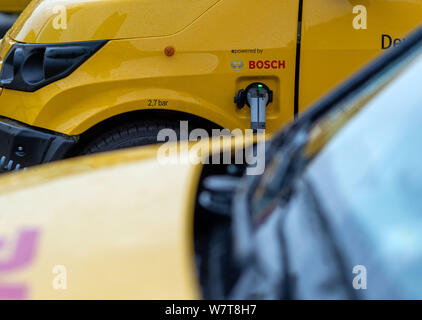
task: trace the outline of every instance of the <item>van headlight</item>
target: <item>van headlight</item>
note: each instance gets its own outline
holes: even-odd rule
[[[10,50],[3,62],[0,78],[0,87],[15,90],[30,92],[35,91],[51,83],[66,77],[70,74],[102,47],[107,41],[93,41],[88,42],[57,44],[15,44]]]

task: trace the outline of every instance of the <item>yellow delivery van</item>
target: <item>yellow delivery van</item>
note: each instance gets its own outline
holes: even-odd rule
[[[422,2],[406,0],[391,1],[311,0],[267,0],[262,3],[252,0],[59,0],[32,1],[1,43],[0,54],[1,67],[0,86],[0,166],[4,172],[74,156],[154,143],[161,128],[178,129],[181,120],[189,120],[189,128],[265,129],[270,134],[299,115],[315,100],[375,56],[406,41],[405,34],[420,23],[422,15]]]

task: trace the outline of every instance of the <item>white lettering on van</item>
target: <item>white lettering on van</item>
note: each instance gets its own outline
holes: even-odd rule
[[[355,5],[353,9],[353,14],[357,14],[356,15],[353,21],[353,28],[357,30],[366,30],[367,28],[367,9],[365,6],[361,5]]]

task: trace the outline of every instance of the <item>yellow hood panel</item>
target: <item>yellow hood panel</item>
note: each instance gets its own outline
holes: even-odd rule
[[[165,36],[174,34],[184,29],[220,0],[92,0],[34,0],[23,13],[10,32],[10,37],[18,42],[37,43],[57,43],[83,41]]]
[[[0,179],[0,259],[0,298],[47,299],[189,299],[200,297],[195,274],[193,244],[193,214],[195,193],[202,167],[188,164],[173,164],[161,165],[154,158],[156,147],[149,147],[72,160],[31,169],[26,172],[6,175]],[[68,289],[57,289],[52,285],[65,267]]]
[[[31,0],[0,0],[0,12],[18,12],[24,10],[24,9]]]

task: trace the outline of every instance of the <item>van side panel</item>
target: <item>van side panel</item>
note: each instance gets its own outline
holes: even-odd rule
[[[300,74],[300,111],[303,111],[320,97],[367,63],[377,55],[397,45],[402,41],[404,36],[418,26],[422,21],[422,1],[404,0],[389,1],[381,0],[364,1],[348,0],[314,0],[304,1]]]
[[[234,102],[235,94],[252,82],[263,82],[274,91],[274,102],[269,105],[267,115],[267,130],[274,133],[281,125],[293,119],[295,66],[297,31],[298,0],[266,0],[266,5],[257,10],[256,0],[222,0],[187,28],[172,36],[132,39],[112,40],[68,77],[31,93],[9,90],[5,89],[0,99],[2,115],[35,126],[71,135],[78,135],[100,122],[115,115],[136,110],[162,109],[180,111],[200,116],[229,129],[250,127],[250,112],[248,106],[239,111]],[[164,54],[164,49],[171,45],[175,50],[174,56],[169,57]]]

